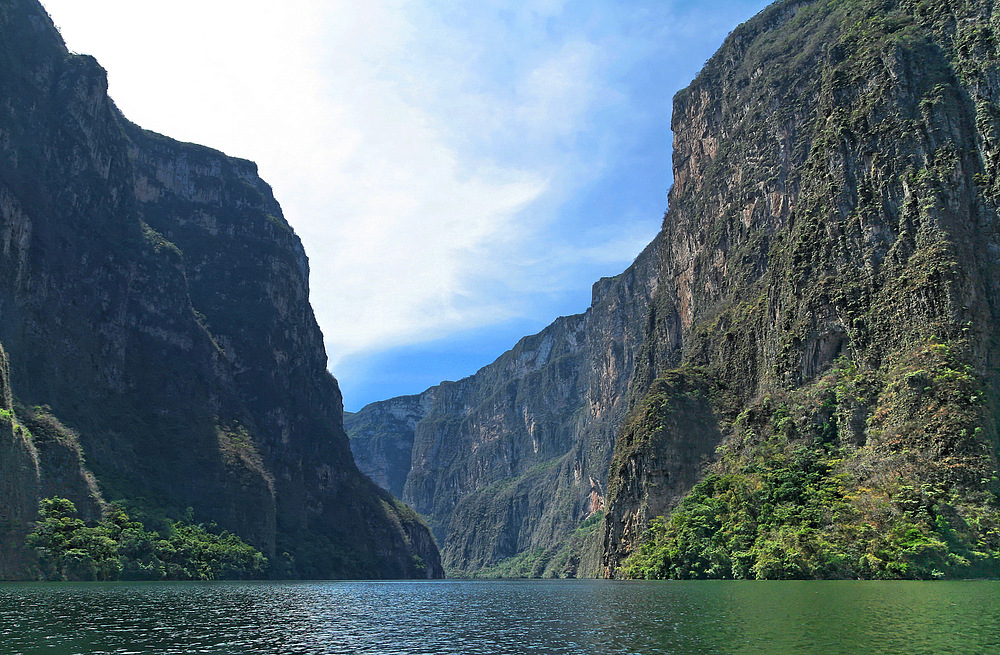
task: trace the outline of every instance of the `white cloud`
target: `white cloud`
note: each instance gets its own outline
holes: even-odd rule
[[[495,264],[496,248],[519,236],[514,215],[545,191],[546,181],[538,173],[461,156],[450,143],[448,116],[431,114],[419,101],[422,95],[439,99],[446,91],[432,68],[463,70],[462,60],[432,61],[410,59],[415,29],[398,2],[244,2],[234,11],[234,3],[179,0],[169,6],[111,0],[81,3],[76,0],[50,0],[46,3],[72,49],[93,53],[109,70],[111,93],[128,116],[148,128],[256,160],[303,240],[311,259],[313,302],[333,358],[361,349],[383,347],[439,335],[444,330],[492,320],[501,312],[490,299],[480,297],[469,281],[477,266]],[[453,94],[458,104],[476,105],[476,99]]]
[[[299,0],[271,1],[175,0],[169,4],[122,0],[44,0],[71,49],[95,55],[108,70],[112,96],[129,118],[149,129],[255,160],[305,245],[311,264],[312,303],[325,336],[333,368],[344,357],[444,336],[451,331],[498,323],[532,310],[532,294],[556,292],[567,284],[565,271],[586,262],[628,262],[657,228],[660,214],[595,229],[567,223],[559,214],[566,200],[604,173],[631,115],[642,113],[621,83],[631,65],[664,46],[664,29],[651,30],[650,11],[671,12],[675,3],[652,2],[636,8],[601,0],[573,3],[562,0],[456,2],[452,0]],[[597,123],[600,112],[613,112],[618,122],[611,128]],[[593,279],[572,282],[587,289]],[[666,130],[667,114],[656,117]]]
[[[560,49],[529,72],[519,84],[518,94],[520,102],[515,114],[518,120],[537,130],[545,131],[546,135],[563,137],[572,134],[580,128],[579,119],[592,105],[596,88],[594,76],[595,61],[601,54],[596,44],[584,41],[574,41],[563,45]]]

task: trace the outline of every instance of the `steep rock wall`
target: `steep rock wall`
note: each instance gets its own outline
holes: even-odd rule
[[[345,413],[345,426],[348,431],[352,451],[360,469],[382,488],[387,490],[397,497],[402,497],[407,477],[411,468],[415,430],[420,421],[429,414],[433,406],[436,389],[433,388],[419,395],[398,397],[369,405],[357,414]]]
[[[463,573],[484,572],[516,556],[532,555],[537,575],[593,575],[594,567],[579,572],[579,562],[597,562],[582,552],[583,540],[577,538],[571,552],[563,551],[577,527],[604,510],[608,468],[616,431],[626,410],[626,390],[635,365],[634,356],[646,324],[648,303],[657,282],[658,245],[654,241],[625,273],[595,284],[592,305],[585,314],[561,318],[536,335],[524,338],[512,349],[468,379],[443,383],[420,395],[373,403],[346,420],[360,469],[377,480],[396,481],[406,478],[401,497],[427,518],[442,547],[446,567]]]
[[[780,460],[801,451],[822,462],[814,475],[841,481],[833,500],[888,533],[903,524],[905,488],[935,488],[950,499],[914,523],[930,544],[946,531],[985,540],[968,522],[990,524],[996,471],[996,423],[983,394],[996,392],[995,303],[998,281],[996,196],[997,16],[991,2],[941,2],[778,2],[734,32],[689,88],[674,99],[675,181],[663,230],[664,254],[652,325],[680,325],[679,341],[651,331],[641,347],[649,367],[633,382],[633,396],[662,394],[653,379],[696,371],[711,383],[712,422],[724,446],[707,470],[715,476],[696,496],[708,503],[760,483],[769,490]],[[922,563],[904,561],[897,570],[874,554],[851,542],[839,519],[818,518],[801,527],[823,536],[831,552],[846,548],[840,565],[809,560],[775,563],[765,549],[789,548],[753,540],[694,567],[667,544],[657,557],[666,570],[643,572],[673,576],[753,576],[920,575]],[[644,479],[644,463],[671,437],[663,413],[644,428],[643,438],[619,441],[605,541],[605,573],[615,576],[626,554],[635,551],[651,517],[673,511],[692,479],[661,486]],[[690,504],[665,531],[665,540],[675,539],[696,505]],[[739,530],[775,524],[772,516],[743,517]],[[858,498],[880,498],[878,512]],[[943,524],[938,512],[953,512]]]
[[[38,503],[41,498],[57,496],[67,498],[74,502],[84,520],[95,522],[102,517],[105,504],[91,472],[86,467],[77,435],[63,426],[42,408],[28,408],[14,405],[6,351],[0,346],[0,501],[0,580],[33,578],[36,566],[33,552],[25,547],[25,539],[37,516]]]
[[[252,163],[143,131],[124,119],[107,96],[106,75],[92,58],[69,54],[40,4],[30,0],[10,0],[0,4],[0,68],[0,240],[0,340],[8,347],[17,396],[26,406],[45,405],[77,434],[87,461],[109,499],[144,500],[173,515],[191,507],[197,520],[214,521],[257,545],[288,573],[311,577],[398,577],[441,574],[437,551],[420,520],[356,471],[343,430],[340,393],[327,368],[321,336],[308,303],[308,266],[302,247]]]
[[[16,424],[13,416],[9,380],[9,371],[6,353],[0,347],[0,500],[0,543],[7,545],[0,550],[0,579],[11,579],[27,576],[30,559],[24,547],[24,540],[36,515],[39,495],[39,467],[37,454],[31,442]]]

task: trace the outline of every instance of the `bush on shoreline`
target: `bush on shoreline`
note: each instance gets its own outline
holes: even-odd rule
[[[46,580],[108,581],[113,580],[194,580],[249,579],[265,577],[269,562],[260,552],[227,530],[217,534],[200,525],[177,521],[170,522],[164,532],[149,531],[141,523],[133,521],[121,508],[113,506],[107,516],[95,526],[88,526],[78,517],[75,505],[65,498],[54,497],[41,500],[39,504],[39,517],[35,529],[27,536],[27,543],[37,553],[40,578]]]

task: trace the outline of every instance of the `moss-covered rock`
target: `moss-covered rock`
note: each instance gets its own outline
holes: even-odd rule
[[[656,519],[642,507],[642,493],[623,494],[610,504],[606,569],[610,575],[675,577],[925,577],[997,574],[997,346],[998,239],[995,149],[998,53],[993,34],[1000,20],[989,1],[779,1],[734,32],[690,87],[675,98],[675,182],[664,227],[665,253],[654,311],[681,322],[683,339],[672,345],[651,332],[643,346],[657,363],[630,389],[637,399],[659,395],[677,363],[699,369],[715,390],[710,407],[722,442],[705,476],[681,503]],[[639,457],[654,450],[665,427],[654,419],[639,439],[650,444],[630,454],[630,439],[619,440],[621,457]],[[611,487],[632,485],[637,476],[625,471]]]

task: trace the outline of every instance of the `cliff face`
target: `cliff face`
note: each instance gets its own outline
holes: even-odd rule
[[[436,387],[418,395],[399,397],[369,405],[357,414],[345,413],[344,421],[350,437],[350,446],[360,469],[382,488],[401,498],[412,463],[414,437],[417,426],[421,420],[429,414],[434,404]]]
[[[445,566],[456,571],[564,575],[591,575],[597,570],[592,545],[573,533],[584,522],[601,513],[605,506],[607,474],[616,430],[626,409],[625,392],[635,364],[633,357],[644,329],[648,303],[656,283],[657,244],[653,244],[621,275],[595,284],[593,304],[585,314],[561,318],[538,334],[522,339],[514,348],[470,378],[441,384],[420,395],[373,403],[345,420],[360,469],[392,490],[402,485],[402,498],[427,518],[442,548]],[[595,520],[586,527],[596,529]]]
[[[321,336],[308,303],[308,264],[301,245],[252,163],[146,132],[126,121],[108,98],[105,73],[92,58],[69,54],[39,3],[27,0],[0,2],[0,99],[0,318],[0,339],[9,353],[15,395],[26,406],[47,405],[52,413],[42,420],[71,426],[106,497],[141,502],[172,514],[191,506],[197,520],[213,521],[247,539],[294,574],[315,577],[440,575],[437,550],[420,520],[357,472],[343,430],[339,387],[327,371]]]
[[[39,490],[39,466],[37,453],[32,444],[14,422],[9,382],[9,373],[6,353],[0,349],[0,496],[4,501],[0,506],[0,542],[9,546],[0,550],[0,580],[26,574],[28,566],[28,557],[24,550],[24,541],[35,514]]]
[[[663,230],[664,252],[651,325],[679,326],[680,340],[667,340],[651,331],[642,344],[651,367],[633,382],[632,395],[645,398],[617,445],[605,542],[605,573],[616,576],[625,556],[646,541],[627,574],[678,577],[897,577],[982,574],[996,553],[996,388],[997,208],[998,52],[994,35],[1000,18],[991,2],[778,2],[733,33],[689,88],[674,99],[675,181]],[[644,534],[651,518],[670,513],[693,484],[690,476],[652,475],[644,465],[678,437],[670,410],[681,392],[657,377],[705,379],[701,427],[682,431],[693,442],[708,428],[723,446],[705,460],[707,476],[668,522]],[[714,518],[699,537],[693,526],[708,506]]]
[[[597,545],[602,575],[653,577],[919,577],[992,574],[1000,557],[997,466],[997,338],[1000,93],[999,10],[988,0],[781,0],[735,30],[693,83],[674,98],[674,182],[661,234],[624,275],[597,285],[594,304],[585,315],[563,319],[466,380],[433,388],[431,407],[393,443],[390,423],[381,422],[381,441],[403,451],[412,439],[411,460],[358,456],[365,471],[393,467],[392,480],[407,474],[403,496],[430,517],[451,567],[495,574],[582,574],[594,539],[572,530],[605,508]],[[358,438],[378,424],[380,403],[359,412]]]
[[[33,555],[25,546],[25,539],[36,517],[39,498],[58,496],[70,499],[78,509],[81,518],[93,522],[101,518],[105,503],[92,474],[86,467],[77,435],[60,423],[42,408],[15,407],[11,391],[9,365],[6,353],[0,346],[0,500],[0,579],[17,579],[31,576],[34,565]]]

